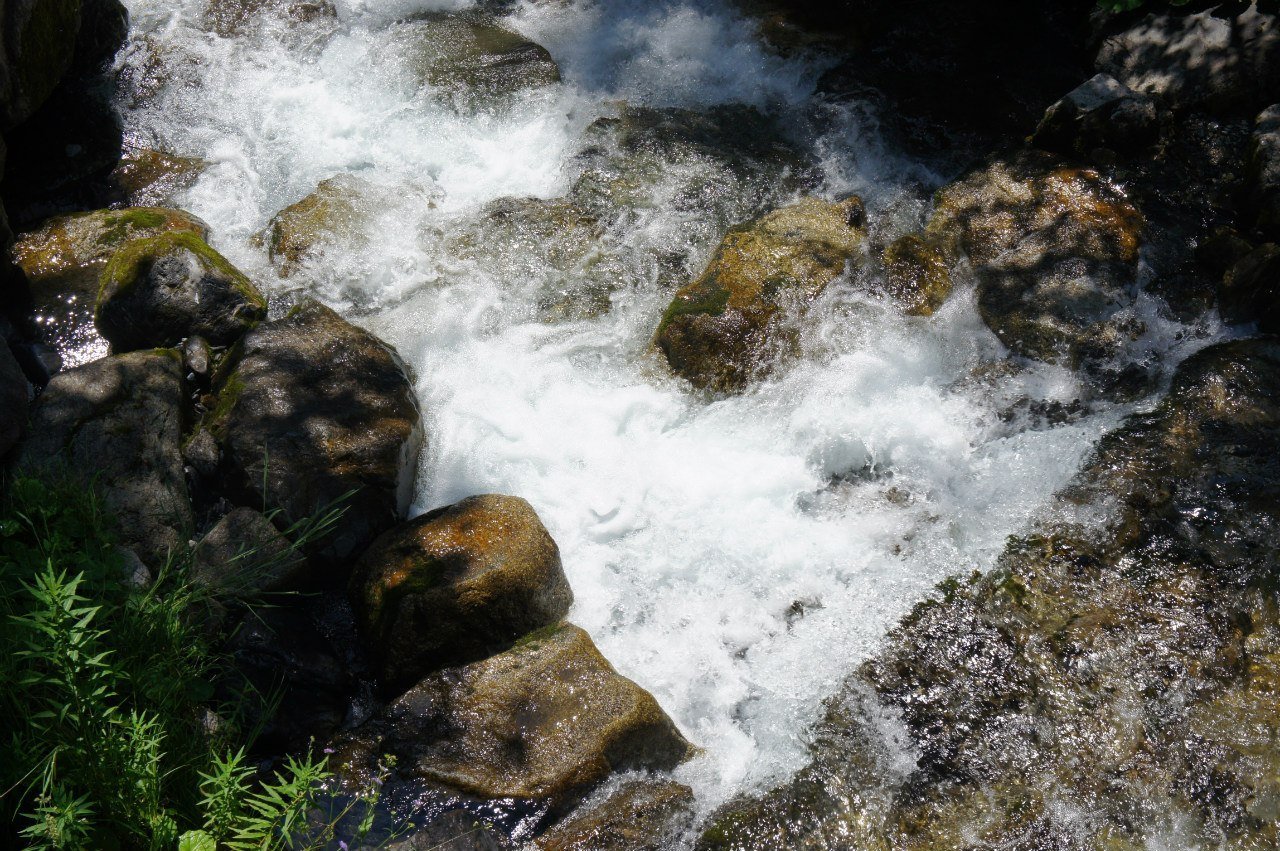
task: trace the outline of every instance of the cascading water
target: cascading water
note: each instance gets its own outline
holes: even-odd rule
[[[284,302],[298,290],[312,292],[392,342],[416,373],[430,438],[415,503],[419,511],[484,491],[517,494],[531,501],[559,544],[577,599],[572,615],[619,670],[651,691],[703,753],[678,771],[704,812],[738,793],[766,788],[802,766],[806,731],[843,678],[873,650],[891,624],[944,577],[990,566],[1006,539],[1047,507],[1099,436],[1133,408],[1092,399],[1075,416],[1044,417],[1033,411],[1090,396],[1074,372],[1042,365],[1004,369],[1006,351],[983,324],[963,285],[933,318],[909,318],[849,283],[834,287],[812,308],[798,361],[743,396],[708,400],[670,376],[650,351],[651,336],[674,289],[699,271],[726,228],[806,191],[825,196],[863,194],[875,228],[891,236],[917,228],[936,177],[884,151],[867,116],[826,106],[814,94],[820,59],[780,58],[759,44],[752,24],[720,0],[521,3],[510,6],[504,24],[548,48],[564,80],[493,103],[475,103],[416,79],[397,33],[412,14],[470,7],[466,2],[338,0],[336,17],[299,24],[266,18],[224,37],[202,27],[204,0],[131,0],[133,43],[121,61],[137,83],[123,103],[129,140],[211,163],[196,184],[174,201],[211,224],[213,244]],[[355,234],[282,279],[258,237],[273,216],[335,175],[355,176],[362,198]],[[493,218],[497,199],[555,199],[580,190],[582,175],[601,164],[628,189],[595,194],[587,235],[547,234],[519,217]],[[730,130],[684,146],[622,146],[599,119],[631,115],[636,108],[685,110],[677,116],[713,115]],[[1138,299],[1149,332],[1139,345],[1173,364],[1216,332],[1163,321],[1154,299]],[[543,239],[562,239],[572,260],[548,259]],[[588,310],[573,299],[587,278],[594,289]],[[565,314],[548,314],[561,295],[575,305]],[[735,135],[751,137],[745,159],[733,148]]]

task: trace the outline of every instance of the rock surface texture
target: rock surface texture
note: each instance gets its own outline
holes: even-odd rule
[[[238,359],[219,383],[217,404],[207,423],[220,442],[229,488],[248,504],[281,510],[276,522],[289,525],[312,517],[349,496],[334,534],[322,543],[325,557],[338,561],[352,557],[406,515],[424,435],[413,387],[400,358],[390,347],[317,302],[307,300],[292,309],[286,316],[253,329],[242,341]]]
[[[409,685],[434,669],[476,660],[505,648],[524,635],[556,623],[566,616],[574,598],[561,566],[558,548],[529,504],[522,499],[486,494],[428,513],[383,535],[367,550],[355,572],[354,591],[356,609],[375,655],[380,657],[383,683]]]

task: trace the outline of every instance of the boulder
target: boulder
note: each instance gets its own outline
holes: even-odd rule
[[[1280,331],[1280,245],[1268,243],[1255,249],[1231,267],[1225,275],[1219,293],[1219,311],[1225,321],[1231,323],[1256,322],[1261,331],[1273,333]]]
[[[985,322],[1015,354],[1047,362],[1102,369],[1142,330],[1130,316],[1144,219],[1128,199],[1093,170],[1075,167],[1039,151],[1025,151],[997,160],[939,191],[926,234],[951,257],[967,256],[977,280],[979,310]]]
[[[1159,136],[1159,115],[1153,98],[1133,91],[1106,74],[1097,74],[1048,108],[1031,141],[1041,149],[1068,155],[1091,157],[1101,148],[1122,154],[1136,154],[1153,144]]]
[[[561,813],[614,772],[635,769],[669,770],[690,755],[691,747],[650,694],[614,671],[582,629],[561,623],[525,637],[508,651],[463,667],[448,669],[428,676],[370,721],[336,744],[338,765],[348,760],[356,771],[374,764],[383,753],[395,756],[400,776],[424,780],[484,799],[515,799],[546,804]]]
[[[71,475],[98,489],[108,510],[117,519],[122,542],[136,551],[147,564],[163,565],[169,555],[183,552],[195,522],[187,493],[180,447],[185,397],[181,356],[174,350],[157,350],[110,357],[55,375],[32,409],[30,433],[20,448],[19,465],[24,471],[48,468]]]
[[[380,660],[384,685],[410,685],[428,672],[450,665],[465,664],[508,647],[519,637],[560,621],[568,612],[574,598],[563,571],[557,547],[530,505],[520,498],[484,494],[432,512],[382,535],[364,554],[354,576],[353,593],[357,614],[375,656]]]
[[[195,547],[190,575],[193,582],[222,595],[255,599],[264,593],[297,588],[305,570],[305,560],[264,514],[252,509],[240,507],[231,509],[202,539]]]
[[[588,802],[540,836],[533,844],[534,851],[665,851],[676,846],[681,835],[693,822],[694,795],[690,788],[672,780],[653,777],[628,781],[599,802]]]
[[[81,19],[81,0],[17,0],[6,5],[2,12],[4,43],[3,57],[4,73],[0,75],[0,124],[6,132],[30,117],[53,92],[72,66]]]
[[[729,231],[701,277],[676,293],[657,330],[655,341],[673,370],[699,388],[720,392],[738,391],[766,373],[777,357],[795,346],[790,326],[800,317],[808,304],[845,271],[847,263],[856,257],[865,242],[865,210],[857,197],[838,202],[807,199]]]
[[[216,346],[229,346],[267,316],[267,302],[251,281],[195,233],[170,230],[154,236],[131,240],[116,250],[102,273],[94,322],[116,352],[146,348],[175,346],[195,334]]]
[[[1220,113],[1252,114],[1280,98],[1280,29],[1275,12],[1258,3],[1237,3],[1184,14],[1175,9],[1165,13],[1152,13],[1132,23],[1122,20],[1119,30],[1105,36],[1095,58],[1095,67],[1135,92],[1152,95],[1171,108],[1182,110],[1201,108]]]
[[[557,64],[545,48],[502,26],[496,18],[472,13],[434,12],[419,15],[409,21],[397,25],[393,33],[393,40],[419,83],[440,91],[458,102],[481,105],[495,103],[517,92],[558,83],[561,75]]]
[[[53,218],[31,232],[20,235],[13,249],[13,258],[29,282],[41,342],[51,345],[60,353],[65,367],[75,367],[107,354],[108,346],[93,324],[101,273],[116,250],[128,241],[171,231],[186,232],[205,238],[208,234],[207,225],[183,211],[159,208],[130,208],[119,210],[101,210]]]
[[[30,389],[29,385],[24,374],[9,348],[7,342],[0,338],[0,459],[4,458],[16,443],[26,427]]]
[[[900,303],[909,315],[929,316],[940,307],[950,293],[952,286],[949,264],[945,252],[927,239],[919,235],[911,234],[897,239],[885,249],[882,258],[886,276],[885,291]]]
[[[373,211],[366,198],[369,188],[365,182],[353,175],[341,174],[321,182],[313,193],[277,213],[272,219],[264,234],[270,260],[276,265],[281,275],[287,277],[294,273],[305,260],[320,256],[325,248],[336,243],[349,247],[360,247],[365,241],[364,228]]]
[[[226,486],[243,503],[281,511],[274,519],[282,527],[303,521],[342,502],[343,514],[318,554],[334,562],[350,558],[406,516],[424,434],[413,387],[403,362],[392,348],[314,300],[304,300],[281,318],[259,326],[242,339],[239,359],[219,378],[217,404],[206,420],[222,447]]]
[[[1251,140],[1248,174],[1249,205],[1254,215],[1257,229],[1271,240],[1280,239],[1280,103],[1266,109],[1257,117]]]
[[[153,149],[132,147],[126,149],[121,160],[110,175],[110,183],[125,204],[132,206],[154,206],[168,203],[179,193],[191,187],[208,167],[208,163],[201,159],[181,156]]]

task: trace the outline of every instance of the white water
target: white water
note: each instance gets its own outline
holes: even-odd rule
[[[432,445],[423,462],[416,508],[422,511],[480,491],[518,494],[532,502],[558,542],[578,600],[572,613],[619,670],[650,689],[704,754],[678,771],[707,809],[737,793],[768,787],[802,765],[806,730],[845,675],[870,654],[889,626],[946,575],[989,567],[1008,535],[1022,529],[1071,475],[1094,441],[1126,412],[1114,407],[1055,428],[999,413],[1020,398],[1070,401],[1081,393],[1070,373],[1045,367],[980,380],[974,370],[1005,357],[963,288],[931,319],[910,319],[839,286],[816,309],[802,362],[745,396],[710,403],[668,376],[648,343],[671,291],[657,284],[654,252],[673,250],[692,271],[703,264],[720,230],[667,202],[686,175],[675,169],[648,189],[655,203],[620,216],[604,240],[624,285],[604,317],[561,324],[539,322],[535,307],[540,271],[521,256],[465,260],[449,247],[481,205],[500,197],[558,197],[568,189],[584,129],[620,101],[697,108],[739,102],[789,115],[805,115],[819,65],[776,58],[755,43],[751,27],[719,2],[582,2],[520,6],[510,24],[546,45],[563,68],[565,85],[529,94],[499,113],[461,114],[414,85],[387,38],[397,18],[416,10],[465,7],[466,2],[340,0],[337,24],[265,29],[236,39],[216,38],[198,28],[202,0],[129,0],[136,36],[147,33],[170,52],[168,84],[155,100],[126,113],[133,139],[214,164],[178,202],[212,224],[215,245],[275,293],[308,288],[391,341],[415,370]],[[253,238],[276,211],[310,193],[320,180],[348,171],[361,175],[382,212],[358,243],[282,282]],[[817,142],[826,194],[861,191],[877,216],[911,227],[923,210],[908,187],[916,171],[879,151],[873,128],[848,115]],[[1166,349],[1174,328],[1155,319],[1149,345]]]

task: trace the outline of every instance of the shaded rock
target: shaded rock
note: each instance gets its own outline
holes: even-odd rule
[[[102,273],[95,318],[96,326],[116,352],[143,348],[173,346],[196,334],[216,346],[230,345],[267,316],[267,301],[249,279],[193,232],[169,231],[129,241],[115,251]]]
[[[1280,105],[1274,105],[1265,110],[1257,117],[1251,139],[1249,158],[1248,180],[1249,204],[1254,214],[1257,228],[1271,240],[1280,239]]]
[[[293,274],[304,260],[319,256],[327,246],[337,243],[349,247],[358,247],[364,243],[363,228],[371,212],[364,196],[369,189],[363,180],[348,174],[341,174],[321,182],[313,193],[277,213],[268,225],[265,235],[270,259],[285,277]]]
[[[1034,145],[1047,151],[1089,157],[1100,148],[1124,154],[1136,154],[1156,142],[1159,134],[1159,116],[1154,100],[1149,96],[1136,93],[1106,74],[1098,74],[1072,91],[1047,110],[1032,139]]]
[[[209,163],[196,158],[179,156],[161,151],[135,147],[126,149],[120,162],[110,174],[110,182],[125,203],[131,206],[155,206],[165,204],[178,194],[194,185]]]
[[[89,75],[101,71],[114,57],[127,40],[129,32],[129,12],[119,0],[81,0],[81,22],[77,36],[74,57],[70,75]]]
[[[738,801],[713,820],[700,849],[826,848],[847,841],[857,848],[1002,847],[1057,848],[1146,847],[1169,835],[1169,813],[1177,813],[1179,844],[1268,847],[1276,842],[1274,748],[1280,729],[1275,700],[1274,657],[1280,626],[1274,592],[1280,507],[1280,462],[1269,449],[1280,433],[1280,344],[1270,338],[1217,344],[1184,361],[1166,398],[1152,411],[1135,415],[1103,440],[1074,483],[1059,496],[1061,508],[1028,534],[1011,539],[993,572],[947,583],[899,624],[876,656],[851,678],[814,734],[813,766],[759,801]],[[873,753],[907,744],[919,756],[915,764],[888,771]],[[900,741],[886,741],[884,717],[904,724]],[[1087,812],[1087,821],[1063,818],[1065,812]]]
[[[305,571],[305,561],[264,515],[252,509],[235,507],[212,528],[196,546],[190,575],[193,582],[222,594],[254,599],[263,593],[296,587]]]
[[[20,236],[13,249],[13,260],[22,270],[30,285],[39,340],[52,346],[60,353],[67,367],[74,367],[106,355],[108,343],[97,333],[94,318],[101,274],[110,258],[120,246],[134,239],[155,236],[168,231],[188,232],[203,238],[208,235],[208,228],[203,222],[182,211],[158,208],[132,208],[121,210],[102,210],[52,218],[37,229]]]
[[[1144,220],[1129,201],[1094,171],[1066,165],[1048,154],[1026,150],[992,164],[941,190],[935,200],[935,211],[925,232],[952,256],[967,255],[977,279],[979,310],[986,323],[1014,353],[1039,360],[1102,369],[1143,329],[1129,316]]]
[[[508,651],[464,667],[447,669],[426,678],[337,746],[339,764],[344,756],[354,756],[353,765],[375,761],[381,753],[396,756],[399,774],[429,781],[482,798],[511,798],[549,803],[553,810],[563,810],[615,771],[634,769],[669,770],[689,755],[691,747],[650,694],[614,671],[583,630],[563,623],[529,635]]]
[[[822,290],[845,271],[846,264],[856,256],[865,241],[865,213],[859,198],[832,203],[811,198],[729,231],[703,275],[677,293],[656,331],[655,341],[674,371],[699,388],[723,392],[738,391],[767,372],[772,362],[792,346],[787,327]]]
[[[353,492],[332,535],[323,542],[323,556],[337,562],[353,556],[403,518],[409,506],[423,433],[413,388],[402,361],[392,348],[315,301],[305,300],[280,319],[259,326],[241,340],[241,356],[219,382],[217,407],[207,420],[223,449],[228,488],[244,503],[281,510],[276,523],[286,525],[306,520]]]
[[[908,314],[929,316],[945,301],[951,290],[950,265],[944,252],[921,236],[907,234],[886,247],[882,258],[887,278],[886,288],[889,295],[901,303]]]
[[[419,15],[395,28],[392,35],[413,74],[420,82],[462,101],[492,104],[519,91],[555,84],[560,81],[560,71],[555,61],[544,47],[500,25],[496,18],[470,13],[433,12]]]
[[[203,16],[205,26],[222,37],[234,37],[242,34],[265,17],[272,16],[292,24],[300,24],[337,18],[336,8],[331,0],[209,0]]]
[[[1280,33],[1275,14],[1254,3],[1243,3],[1184,14],[1172,9],[1169,13],[1152,13],[1105,37],[1095,59],[1097,69],[1137,92],[1153,95],[1175,109],[1203,108],[1218,112],[1242,111],[1251,114],[1280,98]]]
[[[0,459],[2,459],[16,443],[26,427],[30,389],[25,376],[5,341],[0,338]]]
[[[109,357],[56,375],[32,408],[30,433],[21,448],[19,462],[22,469],[58,468],[95,486],[118,523],[122,542],[136,551],[149,564],[164,564],[169,554],[182,552],[195,522],[186,489],[180,447],[185,396],[180,355],[172,350],[160,350]]]
[[[0,77],[0,123],[6,131],[25,121],[47,100],[72,66],[81,15],[81,0],[18,0],[7,5],[3,12],[5,74]]]
[[[1268,243],[1259,247],[1237,262],[1225,275],[1219,294],[1219,308],[1223,319],[1230,323],[1257,322],[1261,331],[1272,332],[1280,331],[1280,246]]]
[[[673,847],[681,834],[692,824],[694,799],[692,789],[673,781],[655,777],[627,782],[599,802],[588,802],[537,839],[532,846],[539,851],[664,851]]]
[[[573,595],[563,571],[557,547],[530,505],[520,498],[484,494],[432,512],[384,534],[366,551],[356,571],[352,589],[357,613],[375,656],[381,660],[384,683],[407,686],[437,668],[470,662],[509,646],[521,636],[560,621],[572,606]]]
[[[189,336],[182,346],[183,362],[189,373],[199,379],[209,379],[214,358],[210,342],[199,336]]]
[[[361,846],[360,851],[507,851],[511,845],[498,839],[494,832],[477,824],[474,817],[461,810],[453,810],[415,829],[412,835],[404,839],[387,844]]]

